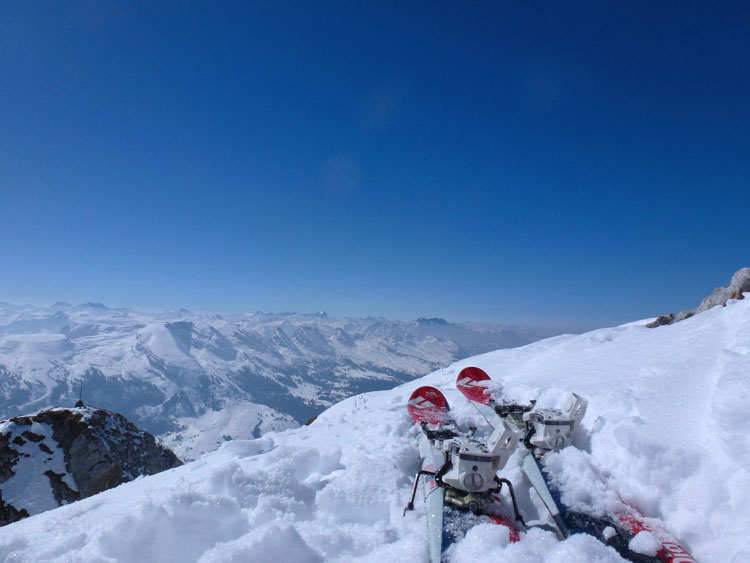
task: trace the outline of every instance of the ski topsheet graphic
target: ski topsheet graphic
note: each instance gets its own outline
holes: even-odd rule
[[[556,524],[560,536],[564,538],[577,533],[587,533],[616,549],[621,556],[636,563],[696,563],[693,557],[657,524],[646,520],[639,512],[625,503],[626,511],[604,517],[596,517],[571,510],[561,502],[560,492],[545,465],[545,457],[548,452],[559,450],[572,444],[573,435],[585,414],[587,402],[581,397],[573,393],[562,409],[537,409],[534,400],[527,405],[507,403],[492,395],[490,391],[493,387],[492,380],[486,372],[476,366],[462,369],[456,380],[457,389],[469,400],[498,415],[499,420],[510,420],[518,427],[523,436],[522,441],[528,452],[523,462],[523,470]],[[661,542],[661,547],[654,557],[631,550],[630,543],[634,536],[641,532],[648,532]]]

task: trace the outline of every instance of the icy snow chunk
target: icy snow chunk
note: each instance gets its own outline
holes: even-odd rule
[[[654,557],[662,546],[660,541],[648,531],[641,531],[630,540],[629,545],[630,550],[643,555]]]
[[[606,542],[610,540],[617,535],[617,533],[615,529],[611,526],[607,526],[603,531],[602,529],[602,536]]]

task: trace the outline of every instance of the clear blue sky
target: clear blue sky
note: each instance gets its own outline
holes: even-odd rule
[[[96,2],[21,1],[0,3],[0,300],[37,303],[94,301],[152,309],[182,306],[202,312],[320,310],[339,315],[375,314],[407,319],[425,315],[457,319],[603,326],[690,307],[750,260],[748,208],[750,191],[750,4],[694,2],[385,2]]]

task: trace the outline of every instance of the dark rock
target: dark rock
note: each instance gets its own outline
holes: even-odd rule
[[[13,475],[12,467],[15,465],[19,457],[19,452],[9,447],[9,435],[4,435],[0,435],[0,484],[4,482]],[[2,505],[2,490],[0,485],[0,508]]]
[[[79,492],[72,489],[63,481],[64,474],[55,473],[51,470],[49,470],[44,473],[48,478],[55,498],[59,505],[68,504],[80,500],[81,496]]]
[[[0,522],[3,525],[12,523],[27,517],[30,515],[26,509],[18,510],[12,506],[4,503],[2,497],[2,490],[0,490]]]

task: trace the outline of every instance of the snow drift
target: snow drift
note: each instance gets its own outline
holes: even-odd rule
[[[281,560],[288,562],[342,562],[427,561],[427,547],[423,504],[402,518],[412,478],[419,466],[416,447],[420,430],[412,425],[404,406],[409,395],[419,385],[433,385],[444,391],[460,424],[482,423],[473,407],[453,387],[459,369],[476,364],[501,383],[506,397],[523,402],[536,398],[539,406],[560,407],[571,390],[590,401],[577,449],[567,448],[549,462],[556,467],[567,505],[597,507],[623,499],[650,517],[656,517],[702,563],[750,563],[750,469],[750,300],[727,303],[673,325],[648,330],[641,322],[575,336],[563,336],[471,358],[389,391],[358,395],[329,408],[310,426],[267,435],[252,441],[233,441],[191,463],[7,526],[0,537],[0,560],[19,562],[45,561],[242,562]],[[552,533],[534,528],[519,543],[509,544],[506,528],[482,524],[472,530],[451,552],[452,562],[622,562],[612,549],[585,535],[559,542]],[[536,500],[519,468],[520,456],[514,455],[502,473],[515,484],[523,510],[535,517]]]

